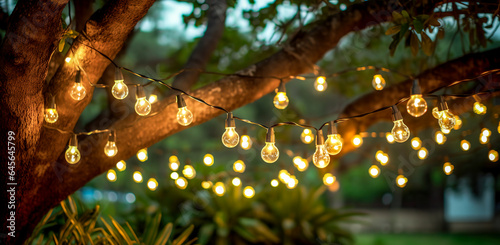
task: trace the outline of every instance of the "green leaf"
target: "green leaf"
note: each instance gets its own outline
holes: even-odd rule
[[[389,46],[390,51],[390,55],[393,56],[396,49],[401,39],[400,40],[400,35],[398,34],[396,34],[392,36],[393,40]]]
[[[415,30],[417,33],[421,33],[423,29],[424,26],[422,21],[417,18],[418,19],[414,19],[413,22],[413,26]]]
[[[392,12],[393,21],[397,23],[399,23],[403,18],[403,16],[399,13],[395,11]]]
[[[419,42],[420,42],[416,34],[415,33],[411,33],[410,35],[411,37],[410,44],[412,55],[415,56],[417,55],[419,48]]]
[[[155,245],[165,245],[167,242],[171,234],[173,228],[173,224],[172,223],[168,223],[163,229],[159,236],[156,240]]]
[[[399,33],[399,39],[401,40],[405,35],[408,30],[409,26],[409,24],[408,23],[404,23],[403,25],[402,23],[401,30]]]
[[[433,53],[433,46],[434,46],[432,41],[428,35],[424,32],[421,33],[422,43],[422,49],[424,53],[428,56],[431,56]]]
[[[58,50],[60,52],[62,52],[64,50],[65,44],[65,38],[63,38],[59,41]]]
[[[193,230],[194,229],[194,225],[190,225],[186,230],[181,233],[181,235],[175,239],[172,243],[172,245],[180,245],[185,241],[186,241],[189,236]]]
[[[401,25],[395,25],[397,26],[393,26],[386,30],[385,35],[392,35],[396,33],[400,32],[401,29]]]
[[[401,13],[404,18],[409,19],[410,18],[409,14],[406,10],[402,10]]]

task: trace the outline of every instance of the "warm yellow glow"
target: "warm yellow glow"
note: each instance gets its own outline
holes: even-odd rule
[[[287,183],[289,182],[290,178],[290,173],[289,175],[288,171],[284,170],[280,170],[279,174],[278,176],[281,181],[286,184]]]
[[[415,150],[421,149],[420,148],[422,144],[422,143],[419,137],[414,137],[413,139],[412,137],[411,144],[412,148]]]
[[[274,106],[278,109],[284,109],[288,106],[289,102],[289,100],[285,92],[277,92],[277,93],[274,98],[273,101]]]
[[[480,134],[480,139],[479,139],[481,144],[487,144],[489,141],[489,137],[483,134]]]
[[[47,108],[46,110],[45,108],[44,118],[47,123],[55,123],[57,121],[58,117],[58,113],[56,109],[54,108]]]
[[[238,177],[234,177],[232,180],[232,184],[235,186],[240,186],[241,184],[241,179]]]
[[[404,175],[398,175],[396,179],[396,182],[399,187],[402,188],[406,186],[408,180],[407,179]]]
[[[386,140],[389,142],[387,143],[391,143],[391,144],[395,142],[394,136],[390,133],[388,133],[390,132],[386,133]]]
[[[450,130],[454,128],[456,122],[455,117],[448,109],[439,112],[440,116],[438,120],[440,126],[442,131],[445,130]]]
[[[137,114],[141,116],[145,116],[149,114],[151,111],[151,103],[145,98],[147,97],[140,97],[142,98],[137,98],[135,105],[135,110]]]
[[[473,106],[473,110],[476,114],[481,115],[485,114],[487,111],[487,107],[481,103],[479,102],[475,102]]]
[[[369,173],[372,178],[375,178],[379,176],[380,172],[380,170],[378,166],[374,165],[372,165],[369,169]]]
[[[158,100],[157,95],[153,94],[151,94],[148,99],[148,101],[152,104],[156,102]]]
[[[462,140],[460,143],[461,147],[463,151],[468,151],[470,148],[470,142],[466,140]]]
[[[380,162],[381,158],[384,156],[384,152],[382,150],[378,150],[375,154],[375,156],[376,160]]]
[[[225,191],[225,187],[223,183],[221,182],[217,182],[213,187],[213,192],[218,196],[223,196],[226,190]]]
[[[441,127],[441,131],[445,134],[448,134],[452,131],[450,129],[442,128]]]
[[[279,185],[279,181],[275,179],[272,179],[271,182],[270,181],[272,187],[277,187]]]
[[[179,124],[183,126],[187,126],[192,123],[194,117],[193,116],[192,112],[186,107],[180,107],[177,114],[177,120]]]
[[[233,170],[238,173],[243,173],[245,171],[246,167],[245,163],[241,160],[238,160],[233,163]]]
[[[104,152],[108,157],[112,157],[116,155],[118,151],[117,146],[116,148],[116,143],[113,141],[108,141],[105,146],[104,151]]]
[[[203,159],[204,164],[207,166],[212,166],[214,163],[214,159],[213,155],[209,154],[206,154]]]
[[[82,100],[85,96],[86,94],[86,90],[84,86],[83,86],[81,82],[75,82],[71,89],[70,94],[73,99],[77,101],[78,101]]]
[[[381,90],[385,87],[386,83],[385,79],[379,74],[375,74],[372,81],[372,86],[377,90]]]
[[[440,115],[440,111],[439,111],[438,107],[434,107],[432,110],[432,114],[434,118],[439,119]]]
[[[304,129],[300,136],[302,142],[306,144],[309,144],[314,141],[315,136],[314,135],[310,129]]]
[[[253,187],[249,186],[248,186],[244,188],[243,191],[243,195],[247,198],[251,198],[255,195],[255,191]]]
[[[242,134],[241,139],[240,145],[242,149],[246,150],[250,149],[252,145],[252,141],[250,137],[247,135],[243,135]]]
[[[425,114],[427,110],[427,104],[425,100],[422,96],[421,94],[414,94],[413,96],[412,94],[410,99],[407,103],[407,112],[414,117],[419,117]]]
[[[208,188],[212,187],[212,182],[210,181],[203,181],[201,184],[202,188],[206,189],[210,189]]]
[[[305,171],[305,169],[306,171],[309,165],[307,159],[304,159],[302,157],[296,166],[297,169],[301,172]]]
[[[455,124],[454,128],[455,130],[459,130],[462,126],[462,122],[461,118],[457,115],[455,115]]]
[[[335,175],[334,177],[331,173],[326,173],[323,177],[323,183],[328,186],[328,185],[332,185],[335,181],[336,179]]]
[[[146,161],[148,159],[147,148],[145,148],[140,150],[139,150],[136,155],[137,155],[138,160],[142,162]]]
[[[239,134],[236,132],[235,127],[227,127],[224,129],[226,129],[222,136],[222,141],[224,145],[225,146],[229,148],[233,148],[237,146],[239,142]]]
[[[74,164],[78,163],[81,157],[80,153],[77,147],[75,146],[69,146],[65,153],[65,157],[66,161],[70,164]]]
[[[342,139],[340,135],[338,134],[329,134],[325,142],[325,147],[327,151],[330,155],[336,155],[341,152],[342,146]]]
[[[398,120],[394,121],[394,126],[391,131],[391,133],[394,137],[395,141],[399,143],[403,143],[404,142],[409,138],[410,134],[409,128],[405,125],[402,119],[400,120]]]
[[[111,182],[115,182],[117,180],[117,176],[115,171],[111,169],[109,171],[108,169],[107,176],[106,174],[108,180]]]
[[[298,185],[298,181],[295,176],[291,175],[289,180],[286,184],[287,188],[289,189],[293,189]]]
[[[384,166],[388,163],[389,159],[389,158],[388,154],[384,153],[380,158],[380,160],[379,161],[382,166]]]
[[[196,176],[196,172],[192,165],[185,165],[183,170],[182,171],[183,175],[188,179],[192,179]]]
[[[150,178],[147,183],[148,188],[152,191],[155,191],[157,189],[158,185],[158,183],[156,179],[154,178]]]
[[[133,179],[136,183],[140,183],[144,180],[143,179],[141,172],[137,171],[136,170],[133,174]]]
[[[436,144],[437,142],[440,146],[441,145],[445,143],[447,138],[446,137],[441,131],[437,131],[435,134],[435,138]]]
[[[488,154],[488,157],[491,162],[497,162],[499,158],[499,155],[497,151],[495,150],[490,150]]]
[[[169,168],[173,171],[177,171],[180,165],[179,161],[177,157],[178,156],[173,155],[169,157]]]
[[[481,131],[481,134],[487,137],[490,137],[491,135],[491,131],[488,129],[487,128],[483,128]]]
[[[178,179],[179,178],[179,174],[177,172],[173,172],[170,174],[170,178],[174,180]]]
[[[126,168],[126,162],[122,160],[118,162],[117,161],[116,168],[120,171],[124,171]]]
[[[296,166],[302,162],[302,157],[298,156],[295,156],[292,161],[294,162],[292,163]]]
[[[319,76],[318,78],[317,76],[316,82],[315,80],[314,86],[317,91],[321,92],[326,90],[327,86],[326,80],[324,76]]]
[[[115,82],[113,86],[111,91],[114,98],[115,97],[117,99],[123,99],[127,97],[129,92],[128,86],[125,84],[123,80],[115,80]]]
[[[261,152],[261,156],[264,161],[268,163],[272,163],[276,162],[279,157],[279,151],[277,147],[276,148],[275,143],[270,142],[266,142],[266,145],[262,148]]]
[[[316,145],[316,150],[314,153],[312,157],[313,159],[313,164],[318,168],[324,168],[329,165],[330,161],[330,156],[328,152],[326,150],[324,145]]]
[[[356,147],[360,147],[362,145],[363,141],[362,137],[358,134],[357,136],[356,134],[352,140],[353,145]]]
[[[66,63],[69,63],[71,61],[71,57],[66,57],[65,60]]]
[[[499,124],[497,128],[498,133],[500,134],[500,121]]]
[[[180,189],[186,189],[186,188],[188,184],[187,180],[183,177],[180,177],[175,180],[175,185]]]
[[[446,162],[443,166],[443,170],[446,175],[449,175],[453,172],[454,168],[454,167],[450,162]]]
[[[422,160],[427,158],[428,154],[428,150],[424,147],[423,147],[418,151],[418,155],[419,159],[423,159]]]

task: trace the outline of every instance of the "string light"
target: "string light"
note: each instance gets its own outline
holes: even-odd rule
[[[368,170],[370,176],[373,178],[377,178],[379,176],[380,172],[380,170],[378,166],[377,165],[373,165],[369,168],[369,172]]]
[[[314,142],[314,135],[311,130],[306,128],[307,129],[304,129],[300,136],[301,140],[304,144],[310,144],[313,140]]]
[[[331,185],[335,182],[336,178],[335,176],[334,176],[330,173],[326,173],[323,177],[323,183],[328,186]]]
[[[444,144],[446,142],[447,138],[441,131],[437,131],[435,134],[435,139],[436,143],[438,143],[440,145]]]
[[[388,143],[393,144],[395,142],[395,138],[394,137],[391,133],[387,132],[386,135],[386,141],[387,139]]]
[[[307,159],[300,158],[300,160],[297,165],[296,163],[296,168],[301,172],[305,171],[305,169],[306,171],[309,165]]]
[[[448,134],[452,131],[450,129],[442,128],[441,129],[444,134]]]
[[[230,112],[231,113],[227,113],[227,118],[225,122],[225,129],[226,129],[222,136],[222,141],[225,146],[229,148],[233,148],[237,146],[239,142],[239,136],[237,132],[235,130],[235,122],[233,116],[234,115]]]
[[[66,57],[65,60],[66,63],[69,63],[71,61],[71,57]]]
[[[291,175],[289,180],[286,184],[287,188],[289,189],[293,189],[298,185],[298,181],[295,176]]]
[[[202,182],[201,184],[202,188],[206,189],[210,189],[208,188],[212,187],[212,182],[210,181],[202,181]]]
[[[156,179],[154,178],[150,178],[147,183],[147,186],[151,191],[155,191],[157,189],[158,185],[158,183]]]
[[[137,86],[136,91],[136,97],[135,110],[138,115],[143,116],[147,116],[151,111],[151,104],[146,98],[146,96],[142,86]]]
[[[188,184],[187,180],[183,177],[177,177],[179,178],[175,179],[175,185],[180,189],[186,189],[186,188]]]
[[[279,185],[279,181],[275,179],[272,179],[270,183],[272,187],[277,187]]]
[[[214,163],[214,159],[213,155],[209,154],[206,154],[203,159],[204,164],[207,166],[212,166]]]
[[[232,184],[235,186],[240,186],[241,184],[241,179],[238,177],[234,177],[232,180]]]
[[[223,183],[221,182],[217,182],[213,187],[213,192],[218,196],[223,196],[225,192],[225,187]]]
[[[126,162],[122,160],[121,159],[118,163],[117,161],[116,168],[120,171],[124,171],[126,168]]]
[[[282,183],[283,182],[285,184],[289,182],[290,178],[290,173],[289,175],[288,171],[283,169],[282,171],[281,169],[278,176]]]
[[[480,138],[479,140],[481,144],[485,144],[489,143],[489,137],[483,134],[480,134]]]
[[[318,130],[317,132],[316,141],[316,150],[313,155],[312,159],[315,166],[319,168],[324,168],[329,165],[330,160],[330,156],[324,145],[324,139],[322,130]]]
[[[242,173],[244,172],[246,167],[245,163],[241,160],[238,160],[233,163],[233,170],[238,173]]]
[[[491,162],[497,162],[499,158],[499,155],[497,151],[492,149],[492,151],[491,149],[488,153],[488,157]]]
[[[178,179],[179,178],[179,174],[177,172],[173,172],[170,174],[170,178],[174,180]]]
[[[321,92],[325,91],[328,85],[327,84],[326,80],[324,76],[319,76],[315,81],[314,86],[317,91]]]
[[[459,130],[462,126],[462,122],[461,118],[457,115],[455,115],[455,124],[454,128],[455,130]]]
[[[465,140],[463,140],[460,142],[461,148],[463,151],[468,151],[470,148],[470,142],[464,139]]]
[[[498,133],[500,134],[500,121],[499,124],[497,128]]]
[[[185,164],[183,171],[182,169],[182,174],[188,179],[192,179],[196,176],[196,172],[192,165],[187,164],[186,166]]]
[[[442,130],[450,130],[454,128],[455,123],[455,119],[454,115],[450,112],[449,111],[447,104],[444,100],[442,96],[440,96],[439,99],[439,106],[438,104],[439,110],[439,117],[438,121],[440,126]]]
[[[411,91],[411,95],[410,99],[407,103],[407,112],[414,117],[419,117],[425,114],[427,110],[427,104],[425,100],[422,96],[421,88],[420,88],[418,80],[414,79],[416,80],[413,80],[413,85]]]
[[[473,106],[473,110],[476,114],[480,115],[484,115],[487,111],[487,107],[478,101],[476,101]]]
[[[418,158],[422,160],[426,159],[428,155],[428,150],[424,147],[422,147],[418,152]]]
[[[117,180],[117,176],[115,171],[113,169],[109,169],[111,170],[108,170],[107,175],[106,175],[108,180],[111,182],[115,182]]]
[[[253,142],[252,142],[251,138],[247,135],[243,135],[242,134],[241,139],[240,145],[242,149],[247,150],[251,148]]]
[[[406,186],[408,180],[407,179],[404,175],[398,175],[396,179],[396,184],[397,182],[398,187],[402,188]]]
[[[176,98],[177,103],[178,107],[177,118],[178,123],[183,126],[187,126],[192,123],[193,119],[194,119],[193,115],[189,109],[188,110],[185,102],[181,95],[177,95]]]
[[[148,100],[151,104],[155,103],[158,99],[157,95],[153,94],[151,94],[148,99]]]
[[[332,121],[329,122],[328,134],[327,139],[325,143],[325,147],[327,151],[330,155],[336,155],[341,152],[342,146],[342,139],[340,135],[339,133],[338,135],[336,124]]]
[[[144,162],[148,159],[148,157],[147,148],[143,148],[138,151],[136,155],[139,161]]]
[[[352,141],[353,145],[357,148],[361,146],[363,144],[363,140],[362,137],[358,134],[357,134],[353,137]]]
[[[177,157],[178,156],[173,155],[169,157],[169,168],[173,171],[177,171],[180,165],[179,161]]]
[[[453,172],[454,168],[454,164],[453,166],[450,162],[446,162],[445,164],[444,162],[443,169],[443,170],[446,175],[450,175]]]
[[[285,83],[284,85],[283,81],[280,81],[279,87],[277,88],[275,98],[274,96],[273,102],[274,106],[278,109],[284,109],[288,106],[289,102],[289,100],[286,94]]]
[[[73,134],[70,139],[68,148],[65,153],[65,157],[66,161],[70,164],[74,164],[78,163],[81,157],[80,152],[78,149],[78,143],[76,134]]]
[[[411,144],[412,148],[415,150],[421,149],[419,148],[422,146],[422,142],[419,137],[414,137],[413,139],[412,137]]]
[[[481,131],[481,134],[487,137],[490,137],[491,135],[491,131],[488,129],[487,128],[483,128]]]
[[[243,195],[247,198],[251,198],[255,195],[255,191],[253,187],[249,186],[248,186],[244,188],[243,191]]]
[[[261,156],[264,161],[268,163],[272,163],[276,162],[279,157],[279,151],[277,147],[275,145],[275,139],[274,130],[272,127],[267,130],[266,141],[266,145],[262,148],[261,152]]]
[[[78,71],[77,69],[76,74],[75,82],[71,89],[70,94],[73,99],[77,101],[78,101],[82,100],[85,96],[86,95],[86,91],[85,87],[81,84],[81,73],[79,69]]]
[[[123,75],[121,69],[117,68],[115,70],[115,78],[114,82],[115,82],[111,90],[113,97],[115,97],[117,99],[121,100],[127,97],[129,92],[128,86],[124,83],[124,80]]]
[[[375,90],[381,90],[385,87],[386,83],[385,79],[379,74],[375,74],[372,81],[372,86],[373,86]]]
[[[432,114],[434,118],[439,119],[440,115],[440,111],[439,111],[438,107],[434,107],[432,111]]]
[[[384,152],[380,150],[376,152],[375,157],[377,161],[379,161],[382,166],[384,166],[388,163],[389,159],[388,154],[384,153]]]
[[[108,157],[112,157],[116,155],[118,151],[115,141],[115,131],[113,130],[109,133],[108,140],[104,148],[104,152]]]
[[[45,109],[44,118],[47,123],[55,123],[58,119],[58,113],[56,109],[55,98],[56,97],[52,96],[50,102],[49,107]]]
[[[404,142],[409,138],[410,134],[409,128],[404,124],[402,116],[400,112],[397,107],[398,106],[392,106],[393,113],[392,114],[392,119],[394,123],[394,127],[393,127],[391,132],[394,137],[395,141],[399,143],[403,143]]]
[[[133,174],[133,179],[136,183],[140,183],[144,180],[143,179],[141,172],[137,171],[136,170]]]

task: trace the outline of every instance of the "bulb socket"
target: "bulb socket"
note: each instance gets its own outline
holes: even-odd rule
[[[115,132],[114,130],[110,130],[112,131],[110,132],[108,137],[108,141],[115,142]]]
[[[337,129],[336,123],[333,121],[331,121],[329,122],[328,135],[337,134],[338,134]]]
[[[147,97],[145,95],[145,93],[143,87],[139,85],[139,86],[136,87],[136,99],[143,98]]]
[[[122,72],[120,68],[118,67],[116,67],[115,70],[115,81],[119,80],[123,81],[124,80]]]
[[[79,70],[76,71],[75,83],[81,83],[81,71]]]
[[[399,110],[396,105],[393,105],[392,108],[392,121],[396,121],[404,119],[403,118]]]
[[[227,118],[225,122],[225,126],[226,128],[229,127],[235,127],[235,120],[234,120],[232,112],[228,112],[230,113],[227,113]]]
[[[77,135],[75,134],[73,134],[70,139],[69,144],[69,146],[73,146],[78,147]]]
[[[176,95],[176,100],[178,107],[179,108],[186,107],[186,104],[183,98],[182,99],[182,95]]]
[[[274,128],[270,127],[272,128],[268,128],[266,136],[266,143],[275,143],[275,141]]]
[[[316,141],[316,145],[322,145],[324,144],[324,140],[323,131],[321,130],[317,130]]]
[[[420,94],[422,94],[418,79],[414,79],[413,82],[413,83],[411,91],[411,95]]]
[[[448,107],[446,102],[443,97],[444,96],[439,96],[438,110],[440,111],[447,110],[448,110]]]
[[[286,92],[286,88],[285,85],[283,81],[280,81],[280,84],[279,84],[277,92]]]
[[[55,96],[51,96],[49,104],[49,108],[52,109],[56,109]]]

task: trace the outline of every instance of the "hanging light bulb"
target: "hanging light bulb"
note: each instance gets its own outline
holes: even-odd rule
[[[440,115],[440,111],[439,111],[438,107],[434,107],[432,110],[432,114],[434,118],[439,119]]]
[[[380,170],[378,166],[374,165],[373,165],[369,168],[369,172],[368,170],[370,176],[373,178],[375,178],[379,176],[380,172]]]
[[[445,164],[444,162],[443,169],[443,170],[446,175],[450,175],[453,172],[454,168],[454,164],[453,166],[450,162],[446,162]]]
[[[289,189],[293,189],[298,185],[298,181],[295,176],[291,175],[289,180],[286,184],[286,187]]]
[[[142,86],[137,86],[136,93],[136,97],[135,110],[137,114],[141,116],[145,116],[149,114],[151,111],[151,103],[147,100],[143,89]]]
[[[208,188],[212,187],[212,182],[210,181],[202,181],[202,182],[201,184],[202,188],[206,189],[210,189]]]
[[[238,177],[234,177],[232,180],[232,184],[235,186],[240,186],[241,184],[241,179]]]
[[[156,179],[154,178],[150,178],[147,183],[147,186],[151,191],[155,191],[157,189],[158,185],[158,183]]]
[[[294,164],[294,166],[296,166],[302,162],[302,157],[298,156],[295,156],[292,160]]]
[[[188,184],[187,180],[183,177],[180,177],[175,180],[175,185],[180,189],[186,189],[186,188]]]
[[[482,129],[481,130],[481,134],[487,137],[490,137],[491,135],[491,131],[489,129],[485,128],[484,128]]]
[[[178,156],[173,155],[169,157],[169,168],[173,171],[177,171],[180,165],[179,161],[177,157]]]
[[[305,159],[301,158],[297,165],[296,166],[297,169],[301,172],[306,171],[304,170],[308,170],[307,169],[309,165],[308,166],[308,161]]]
[[[123,171],[126,170],[126,162],[122,160],[118,162],[117,161],[116,167],[119,171]]]
[[[324,76],[318,76],[314,84],[315,89],[320,92],[325,91],[328,85],[327,84],[326,80]]]
[[[424,147],[422,147],[418,152],[418,158],[422,160],[426,159],[428,155],[428,150]]]
[[[384,152],[382,150],[378,150],[375,154],[375,156],[376,160],[380,162],[384,155]]]
[[[218,196],[223,196],[225,192],[225,187],[223,183],[221,182],[217,182],[213,187],[213,192]]]
[[[179,178],[179,174],[177,172],[173,172],[170,174],[170,178],[174,180],[178,179]]]
[[[66,161],[70,164],[74,164],[78,163],[81,157],[80,153],[78,149],[78,145],[77,136],[76,134],[73,134],[70,139],[68,148],[65,153],[65,157]]]
[[[133,178],[136,183],[142,183],[143,179],[141,172],[137,171],[136,170],[133,174]]]
[[[226,130],[222,136],[222,141],[225,146],[229,148],[233,148],[238,145],[239,141],[239,136],[237,132],[235,130],[235,122],[233,116],[234,115],[230,112],[228,113],[227,114],[227,118],[225,124],[225,128]]]
[[[109,169],[111,170],[108,170],[107,175],[106,173],[107,179],[111,182],[115,182],[117,180],[117,176],[115,171],[113,169]]]
[[[214,162],[214,158],[213,155],[209,154],[206,154],[203,159],[204,164],[207,166],[212,166]]]
[[[353,137],[352,141],[353,145],[357,148],[361,146],[363,143],[363,139],[361,135],[357,134]]]
[[[380,163],[383,167],[384,166],[388,163],[389,159],[389,157],[387,153],[384,153],[382,157],[380,159]]]
[[[389,141],[387,142],[391,144],[395,142],[395,138],[394,137],[391,133],[387,132],[386,135],[386,140]]]
[[[476,101],[473,106],[473,110],[476,114],[481,115],[485,114],[487,111],[487,107],[478,101]]]
[[[267,130],[266,141],[266,145],[262,148],[261,152],[261,156],[264,161],[268,163],[272,163],[276,162],[279,157],[279,151],[277,147],[275,145],[275,141],[274,130],[272,127]]]
[[[413,80],[413,85],[411,91],[411,97],[407,104],[407,109],[408,113],[414,117],[419,117],[423,115],[424,115],[427,110],[427,105],[426,101],[422,97],[422,92],[417,79]]]
[[[439,119],[438,121],[440,126],[442,130],[450,130],[454,128],[455,124],[455,119],[454,115],[450,112],[449,111],[447,104],[444,100],[442,96],[440,96],[439,99]]]
[[[285,184],[289,182],[290,178],[290,175],[287,170],[283,169],[279,172],[278,176],[281,182]]]
[[[183,171],[182,169],[182,174],[188,179],[192,179],[196,176],[196,172],[192,165],[186,164],[184,167]]]
[[[462,122],[461,118],[457,115],[455,115],[455,123],[456,121],[454,128],[455,130],[459,130],[462,126]]]
[[[233,170],[238,173],[242,173],[244,172],[246,167],[244,162],[242,160],[238,160],[234,162],[233,166]]]
[[[398,187],[402,188],[406,186],[408,180],[407,179],[404,175],[398,175],[396,179],[396,183],[398,186]]]
[[[147,148],[143,148],[138,151],[136,155],[139,161],[144,162],[148,159],[148,157]]]
[[[393,113],[392,114],[392,119],[394,123],[394,126],[391,132],[394,137],[396,142],[401,143],[405,142],[408,138],[409,138],[410,134],[409,128],[404,124],[402,116],[400,112],[397,107],[396,105],[392,106]]]
[[[334,121],[330,121],[329,124],[327,140],[325,142],[325,147],[327,151],[330,155],[336,155],[341,152],[342,146],[342,139],[340,135],[341,134],[338,134],[336,125]]]
[[[58,119],[58,113],[56,109],[55,98],[56,97],[52,96],[50,102],[49,107],[45,109],[44,118],[47,123],[55,123]]]
[[[158,101],[158,99],[157,95],[153,94],[151,94],[148,99],[148,101],[152,104]]]
[[[275,179],[272,179],[270,183],[272,187],[277,187],[279,185],[279,181]]]
[[[252,145],[252,141],[250,137],[247,135],[243,135],[242,134],[241,139],[240,145],[242,149],[246,150],[250,149]]]
[[[335,182],[336,178],[335,176],[334,176],[330,173],[326,173],[323,177],[323,183],[328,186],[331,185]]]
[[[492,162],[497,162],[499,158],[499,155],[497,151],[492,149],[492,151],[491,149],[488,153],[488,159]]]
[[[314,165],[319,168],[324,168],[329,165],[330,160],[330,156],[324,145],[324,139],[322,130],[318,130],[317,132],[316,143],[316,150],[312,157]]]
[[[314,135],[311,130],[306,128],[307,129],[304,129],[300,136],[301,140],[304,144],[310,144],[313,140],[314,142]]]
[[[113,96],[114,97],[121,100],[127,97],[127,96],[129,92],[128,86],[124,83],[124,80],[123,75],[121,69],[117,67],[115,70],[115,77],[114,84],[111,91]]]
[[[386,83],[385,79],[379,74],[375,74],[372,81],[372,86],[377,90],[381,90],[385,87]]]
[[[280,81],[279,87],[277,88],[275,98],[274,96],[273,102],[274,106],[278,109],[284,109],[288,106],[289,102],[289,100],[286,94],[286,90],[285,85],[283,82],[284,81]]]
[[[71,96],[74,100],[79,101],[83,99],[85,97],[86,93],[85,87],[81,84],[81,74],[80,70],[77,70],[76,74],[75,83],[72,87],[70,93]]]
[[[480,134],[480,138],[479,140],[481,144],[487,144],[489,141],[489,137],[483,134]]]
[[[177,95],[176,98],[178,106],[177,120],[179,124],[183,126],[187,126],[192,123],[194,117],[190,110],[188,109],[184,100],[181,95]]]
[[[464,139],[464,140],[461,141],[460,144],[463,151],[468,151],[470,148],[470,142]]]
[[[244,188],[243,191],[243,195],[247,198],[251,198],[255,195],[255,191],[253,187],[249,186],[248,186]]]
[[[436,143],[439,143],[437,144],[441,145],[445,143],[447,138],[446,137],[443,132],[439,131],[438,130],[435,134],[435,139]]]
[[[108,140],[104,148],[104,152],[108,157],[112,157],[116,155],[118,151],[115,141],[115,131],[113,130],[109,133]]]
[[[422,142],[419,137],[414,137],[413,139],[412,137],[411,144],[412,148],[415,150],[421,149],[419,148],[422,146]]]

